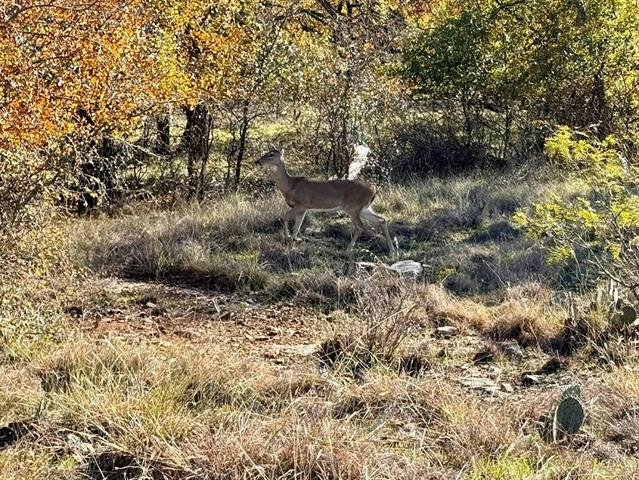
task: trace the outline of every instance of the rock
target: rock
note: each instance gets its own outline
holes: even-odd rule
[[[514,393],[514,389],[512,385],[508,383],[502,383],[501,386],[501,390],[508,393]]]
[[[301,344],[297,345],[273,345],[273,350],[272,351],[275,356],[283,354],[288,355],[307,357],[312,356],[317,352],[319,345],[317,344]]]
[[[406,275],[419,276],[423,271],[423,267],[420,263],[410,260],[403,260],[395,263],[388,268],[402,275]]]
[[[356,266],[361,269],[364,270],[372,270],[377,266],[375,263],[371,262],[356,262]]]
[[[542,380],[542,377],[538,375],[526,373],[522,375],[522,385],[527,386],[531,386],[540,384]]]
[[[494,382],[490,380],[485,378],[475,377],[468,377],[460,379],[460,383],[464,386],[471,389],[483,391],[487,393],[494,394],[500,390],[500,386]]]
[[[539,374],[551,374],[563,369],[566,364],[556,357],[553,357],[546,362],[537,372]]]
[[[403,276],[412,276],[416,277],[423,273],[423,265],[412,260],[403,260],[395,263],[389,266],[372,262],[357,262],[356,265],[359,269],[366,270],[373,270],[377,267],[393,271]]]
[[[72,452],[73,458],[80,463],[84,461],[89,456],[95,455],[95,449],[91,443],[85,441],[76,434],[74,433],[69,433],[66,438],[67,444]]]
[[[493,346],[489,345],[476,352],[472,359],[473,363],[477,365],[491,362],[494,358],[495,354],[495,350]]]
[[[502,349],[504,353],[509,357],[515,359],[524,359],[524,353],[519,345],[516,340],[510,340],[502,343]]]
[[[455,327],[451,326],[444,326],[437,328],[436,333],[437,331],[437,334],[443,337],[448,338],[457,335],[458,331],[459,330]]]

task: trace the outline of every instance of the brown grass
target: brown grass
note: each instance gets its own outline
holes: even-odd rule
[[[542,384],[526,387],[519,382],[523,371],[535,371],[554,357],[546,347],[567,332],[566,311],[552,282],[547,280],[543,254],[527,249],[526,240],[507,236],[508,212],[541,196],[535,184],[508,191],[477,177],[447,182],[435,179],[420,186],[392,187],[380,197],[379,210],[407,227],[400,235],[405,255],[427,265],[425,274],[416,279],[401,279],[381,269],[358,271],[338,248],[342,241],[323,237],[327,222],[342,232],[343,218],[312,221],[308,241],[289,250],[282,246],[275,217],[280,204],[273,197],[260,204],[241,197],[172,212],[133,211],[118,217],[80,221],[74,228],[73,259],[91,268],[83,273],[50,270],[2,285],[0,323],[0,432],[16,436],[0,446],[0,479],[99,478],[320,480],[437,479],[601,479],[638,476],[639,394],[635,336],[600,336],[609,327],[593,328],[586,344],[556,371],[541,374]],[[544,443],[536,428],[540,415],[548,413],[568,384],[581,383],[587,420],[581,434],[558,444]],[[217,292],[197,292],[212,305],[187,324],[195,297],[163,285],[166,298],[148,299],[146,290],[112,288],[115,281],[96,283],[94,274],[127,274],[173,282],[189,277],[194,284],[216,287]],[[354,254],[355,260],[390,263],[377,253],[375,239],[367,239]],[[516,362],[499,353],[498,342],[514,339],[525,349],[525,358]],[[500,390],[492,394],[467,388],[460,381],[468,376],[496,382]],[[307,349],[325,340],[340,340],[341,346],[324,342],[325,356],[334,356],[332,368]],[[602,362],[598,355],[612,351],[623,345],[624,363]],[[281,359],[267,347],[301,347],[305,352]],[[290,309],[305,304],[312,326],[301,325]],[[487,344],[498,354],[476,365],[473,355]],[[437,326],[457,326],[458,333],[449,338],[436,335]],[[253,335],[253,324],[279,332],[275,337]],[[157,324],[157,329],[135,329],[145,321]],[[237,315],[251,288],[250,305]],[[160,329],[176,319],[183,322],[173,329]],[[215,335],[221,330],[236,342]],[[437,235],[425,229],[435,226],[441,230]],[[483,209],[470,209],[471,200]]]

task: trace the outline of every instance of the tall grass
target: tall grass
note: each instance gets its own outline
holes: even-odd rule
[[[280,206],[272,199],[248,199],[237,195],[212,204],[193,205],[181,210],[168,212],[146,211],[109,218],[85,221],[83,227],[75,238],[79,262],[102,274],[122,274],[140,278],[159,279],[178,279],[184,282],[202,284],[230,290],[241,288],[255,289],[263,287],[268,281],[268,274],[260,266],[255,255],[232,255],[233,251],[241,251],[254,242],[261,233],[274,233],[280,227],[277,220]]]

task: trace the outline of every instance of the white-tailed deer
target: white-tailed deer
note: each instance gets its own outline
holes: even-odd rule
[[[290,210],[283,215],[285,237],[288,241],[288,221],[295,220],[293,237],[296,241],[307,210],[329,211],[342,209],[349,215],[353,225],[353,229],[350,249],[354,246],[358,238],[365,229],[364,222],[370,223],[384,235],[388,244],[389,252],[393,254],[394,248],[385,219],[370,208],[376,193],[373,187],[359,180],[339,180],[315,181],[299,176],[289,176],[283,158],[283,153],[278,150],[271,150],[255,162],[271,172],[277,188],[281,191]]]

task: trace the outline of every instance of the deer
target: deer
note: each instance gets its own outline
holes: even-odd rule
[[[294,219],[293,236],[293,241],[299,241],[299,233],[307,211],[329,211],[344,210],[349,216],[353,227],[349,253],[353,248],[362,232],[366,231],[365,222],[370,224],[384,235],[388,245],[389,253],[394,255],[395,251],[388,228],[386,219],[372,210],[371,205],[376,195],[376,191],[374,187],[360,180],[311,180],[302,176],[291,176],[288,172],[283,157],[283,151],[276,149],[272,149],[256,161],[257,165],[270,172],[277,188],[283,195],[286,202],[290,208],[281,218],[284,224],[284,237],[287,244],[289,240],[289,222]]]

